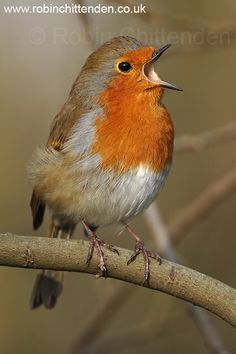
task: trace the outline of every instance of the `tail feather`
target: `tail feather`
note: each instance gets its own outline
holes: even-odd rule
[[[33,223],[33,229],[36,230],[40,227],[43,221],[45,210],[45,205],[40,199],[35,192],[36,191],[33,191],[30,203],[31,211],[32,211]]]
[[[63,272],[59,271],[43,270],[37,277],[35,282],[30,301],[30,308],[35,309],[42,305],[43,305],[48,309],[52,309],[56,304],[57,300],[61,293],[63,288]],[[71,237],[75,227],[74,225],[69,226],[66,228],[61,228],[54,218],[52,218],[52,222],[51,226],[49,230],[49,237],[54,237],[52,238],[60,237],[63,232],[66,233],[68,238]]]
[[[35,309],[42,305],[43,305],[48,309],[52,309],[56,305],[57,299],[61,293],[63,288],[62,282],[63,278],[63,272],[54,272],[45,270],[37,276],[32,293],[30,301],[30,308]]]

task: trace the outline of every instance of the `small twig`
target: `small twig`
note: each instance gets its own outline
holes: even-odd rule
[[[217,315],[233,326],[236,326],[236,290],[221,282],[208,276],[191,269],[164,259],[160,266],[154,259],[150,261],[151,272],[149,288],[154,290],[158,290],[187,301],[209,310]],[[61,239],[52,239],[41,237],[8,235],[0,234],[0,265],[26,268],[59,270],[81,272],[93,274],[97,274],[97,265],[99,261],[96,254],[93,258],[89,267],[86,263],[86,258],[88,251],[88,241],[69,241]],[[144,264],[141,256],[136,261],[129,265],[126,264],[132,253],[132,252],[122,248],[118,248],[120,256],[106,249],[107,258],[106,262],[109,272],[109,277],[121,280],[141,286],[143,285],[143,276]],[[33,262],[25,262],[25,253],[28,248],[33,258]]]
[[[192,203],[185,206],[175,217],[168,227],[168,231],[171,237],[174,242],[179,242],[185,235],[188,230],[200,220],[205,217],[221,202],[236,189],[236,167],[234,169],[213,183],[204,190]]]
[[[176,138],[175,143],[174,150],[179,153],[188,151],[192,151],[197,152],[216,145],[227,142],[236,141],[236,122],[231,122],[227,124],[218,128],[203,132],[197,135],[187,134]]]

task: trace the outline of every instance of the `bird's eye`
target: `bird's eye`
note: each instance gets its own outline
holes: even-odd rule
[[[118,67],[121,72],[128,72],[132,69],[132,65],[128,62],[123,62],[119,63]]]

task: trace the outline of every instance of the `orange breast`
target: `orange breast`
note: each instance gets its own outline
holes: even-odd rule
[[[158,173],[171,161],[173,146],[173,141],[174,133],[173,126],[168,113],[164,106],[157,104],[158,89],[154,89],[143,91],[138,90],[134,81],[130,81],[122,76],[100,95],[99,104],[104,108],[105,116],[97,118],[96,127],[96,140],[92,147],[93,152],[101,155],[103,167],[121,172],[125,172],[130,168],[134,168],[143,165]]]

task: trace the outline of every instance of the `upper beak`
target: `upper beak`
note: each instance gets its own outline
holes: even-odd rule
[[[161,80],[158,76],[154,69],[154,64],[160,57],[171,45],[172,44],[167,44],[154,52],[151,60],[144,64],[144,74],[147,78],[150,81],[157,84],[158,86],[166,88],[173,89],[171,90],[183,91],[182,89],[174,85]]]
[[[151,61],[156,61],[167,49],[171,47],[171,44],[167,44],[164,46],[159,49],[158,49],[153,53]]]

